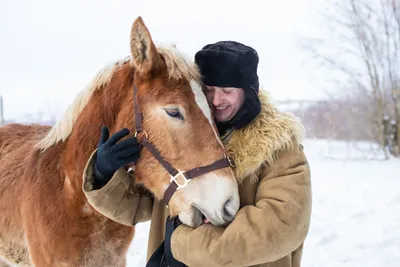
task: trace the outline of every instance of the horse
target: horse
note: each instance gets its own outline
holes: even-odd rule
[[[133,22],[130,35],[130,55],[105,67],[96,75],[88,86],[78,94],[55,125],[25,124],[8,124],[0,128],[0,257],[12,265],[44,267],[53,266],[71,267],[126,266],[126,255],[135,233],[135,226],[126,226],[113,221],[101,214],[89,204],[82,190],[83,171],[90,155],[96,150],[103,124],[109,127],[110,135],[125,127],[130,130],[129,136],[135,136],[140,140],[145,140],[152,146],[143,145],[140,158],[135,165],[135,181],[151,192],[156,199],[164,199],[167,191],[171,192],[168,207],[171,216],[178,216],[185,225],[199,227],[206,213],[210,221],[228,223],[237,212],[239,204],[238,188],[231,165],[226,163],[226,151],[219,137],[210,108],[204,95],[198,67],[174,46],[156,46],[143,19],[139,16]],[[177,173],[171,174],[166,166],[173,166]],[[188,178],[189,171],[193,176]]]

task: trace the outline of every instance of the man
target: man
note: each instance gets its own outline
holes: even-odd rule
[[[257,70],[259,58],[256,51],[250,47],[234,41],[222,41],[207,45],[195,55],[195,60],[199,67],[206,87],[205,93],[213,111],[218,129],[229,154],[233,158],[236,165],[234,170],[238,181],[241,207],[234,220],[227,227],[216,227],[210,224],[204,224],[196,229],[183,225],[176,224],[174,220],[165,220],[168,216],[168,211],[160,201],[155,200],[151,209],[149,196],[136,194],[136,209],[128,208],[123,209],[116,203],[100,203],[91,194],[97,190],[85,192],[93,206],[114,220],[129,225],[152,218],[148,248],[148,259],[157,250],[157,255],[151,258],[161,262],[165,255],[169,259],[182,263],[188,266],[253,266],[300,267],[303,245],[309,229],[311,209],[311,187],[309,166],[303,151],[302,141],[303,127],[292,115],[278,111],[269,101],[267,93],[259,92],[259,84]],[[121,196],[126,194],[113,189],[121,178],[127,175],[117,163],[111,169],[109,162],[113,162],[111,154],[103,153],[105,155],[90,160],[84,178],[86,182],[94,179],[90,176],[95,172],[95,188],[108,187],[104,192],[112,192]],[[134,138],[129,148],[138,151]],[[97,198],[105,197],[96,193]],[[103,149],[100,143],[99,152]]]

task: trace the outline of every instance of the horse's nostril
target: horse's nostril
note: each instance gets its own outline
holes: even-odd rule
[[[225,220],[229,222],[233,220],[235,216],[234,204],[231,198],[230,197],[225,203],[223,208],[224,214],[223,216]]]

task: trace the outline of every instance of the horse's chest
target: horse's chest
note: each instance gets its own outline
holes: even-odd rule
[[[92,238],[90,248],[84,251],[81,261],[82,266],[89,267],[106,266],[110,266],[121,267],[125,266],[126,260],[126,253],[132,240],[133,233],[133,229],[124,227],[125,226],[119,226],[119,229],[108,229],[101,234]]]
[[[68,255],[77,255],[73,258],[65,257],[65,253],[58,261],[52,263],[54,266],[69,267],[75,266],[74,267],[80,266],[91,267],[105,266],[126,267],[126,253],[132,240],[133,232],[133,228],[125,227],[115,223],[110,224],[112,225],[107,225],[100,229],[95,233],[92,233],[72,242],[77,245],[70,249],[74,250],[76,251],[69,251]]]
[[[83,258],[81,260],[80,265],[89,267],[106,266],[113,266],[120,267],[125,266],[125,258],[119,249],[120,242],[117,240],[111,240],[107,242],[102,242],[97,245],[92,247],[91,250],[84,252]]]

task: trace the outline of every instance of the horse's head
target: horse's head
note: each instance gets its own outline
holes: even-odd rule
[[[132,94],[133,101],[138,109],[135,116],[138,128],[143,121],[142,130],[137,135],[139,140],[146,137],[149,142],[158,152],[151,153],[152,147],[144,145],[141,153],[141,157],[135,168],[136,181],[144,184],[157,198],[167,200],[171,216],[179,215],[180,220],[187,225],[195,227],[200,225],[205,217],[212,223],[216,225],[224,225],[231,221],[239,208],[239,201],[238,188],[233,171],[226,163],[224,146],[221,142],[214,123],[212,115],[200,83],[200,75],[196,65],[191,61],[184,58],[176,49],[156,48],[149,32],[140,16],[133,24],[130,43],[134,72]],[[187,180],[180,172],[170,175],[165,167],[157,158],[158,154],[172,167],[179,171],[184,172],[191,171],[185,175],[197,176]],[[133,107],[131,99],[126,99],[126,109]],[[210,165],[211,169],[203,168],[195,168]],[[176,183],[170,178],[176,175]],[[123,122],[129,118],[120,118]],[[177,190],[177,185],[184,185]]]

